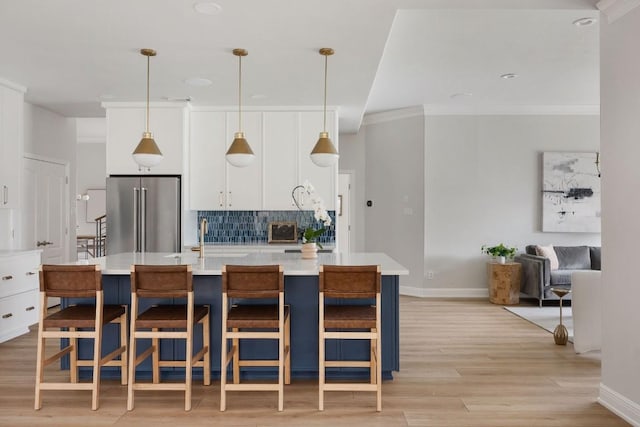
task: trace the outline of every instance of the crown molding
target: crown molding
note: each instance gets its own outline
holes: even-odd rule
[[[511,106],[487,106],[483,107],[461,106],[448,106],[424,105],[425,115],[429,116],[446,115],[600,115],[600,105],[533,105]]]
[[[394,121],[407,118],[424,116],[425,114],[424,105],[407,108],[376,113],[365,114],[361,124],[365,126],[372,124]]]
[[[623,16],[633,9],[640,5],[640,0],[601,0],[597,2],[596,6],[602,13],[606,15],[609,23],[611,23],[615,21]]]
[[[27,88],[21,85],[12,82],[2,78],[0,78],[0,85],[10,88],[14,90],[22,92],[23,94],[27,92]]]

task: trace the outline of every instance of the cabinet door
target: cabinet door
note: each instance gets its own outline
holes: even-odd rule
[[[235,167],[227,163],[227,181],[226,206],[228,210],[262,210],[262,166],[263,162],[262,137],[262,112],[249,112],[242,115],[242,129],[255,157],[251,164],[245,167]],[[231,144],[235,133],[238,129],[238,115],[230,112],[227,115],[227,128],[226,147],[222,153],[223,159],[227,149]]]
[[[137,164],[133,161],[132,153],[139,142],[145,129],[146,111],[145,107],[127,107],[123,108],[107,108],[107,135],[106,156],[107,160],[106,169],[107,174],[137,174],[141,172]],[[183,169],[184,123],[185,116],[183,107],[153,107],[149,113],[150,119],[149,128],[156,142],[164,157],[158,166],[152,168],[151,173],[158,174],[181,174]]]
[[[320,167],[316,165],[311,161],[310,154],[318,139],[323,125],[323,112],[300,112],[299,129],[299,182],[301,183],[307,180],[315,187],[317,195],[323,199],[327,210],[335,210],[337,189],[337,164],[330,167]],[[334,145],[338,148],[338,137],[335,124],[335,114],[332,112],[327,112],[327,130]],[[304,209],[311,209],[309,201],[303,199]]]
[[[190,118],[189,173],[189,182],[190,210],[220,210],[225,208],[225,200],[226,188],[225,171],[226,163],[224,155],[226,144],[226,112],[195,111],[191,113]]]
[[[22,171],[22,154],[23,144],[22,140],[23,116],[23,93],[11,89],[0,86],[0,208],[15,209],[19,208],[20,204],[20,178]]]
[[[298,156],[297,142],[298,136],[298,112],[265,112],[263,116],[264,136],[264,173],[263,177],[264,185],[264,210],[288,210],[297,209],[292,199],[291,194],[294,187],[299,184],[297,180],[298,170],[297,162]]]

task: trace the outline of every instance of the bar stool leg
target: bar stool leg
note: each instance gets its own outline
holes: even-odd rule
[[[78,358],[78,342],[77,338],[69,338],[69,344],[71,348],[70,354],[69,359],[70,357],[70,383],[78,383],[78,366],[77,362]],[[69,328],[69,332],[74,332],[78,329],[74,328]]]
[[[124,314],[120,318],[119,322],[120,334],[120,346],[124,346],[124,350],[120,356],[120,360],[121,366],[120,365],[121,377],[121,385],[127,385],[128,375],[127,369],[128,363],[127,321],[127,306],[124,306],[125,310]]]
[[[160,380],[159,366],[159,362],[160,346],[159,340],[157,337],[153,337],[152,340],[153,353],[152,354],[152,377],[153,377],[152,381],[154,384],[158,384]],[[153,333],[158,333],[158,328],[152,328]]]
[[[137,296],[134,294],[131,301],[131,310],[130,333],[129,337],[130,341],[129,348],[129,363],[128,367],[129,371],[128,380],[128,386],[127,409],[129,411],[133,410],[134,406],[134,390],[136,366],[136,338],[135,334],[136,326],[135,327],[138,310],[138,305]]]
[[[36,384],[35,389],[35,398],[34,409],[37,410],[41,409],[42,405],[41,384],[44,379],[44,373],[43,364],[45,352],[45,339],[43,336],[43,320],[46,316],[47,308],[47,298],[41,295],[40,302],[40,313],[38,333],[36,375],[35,380]]]
[[[207,315],[203,318],[202,322],[203,340],[203,346],[206,346],[208,349],[204,355],[203,364],[203,379],[205,387],[211,385],[211,368],[210,370],[211,362],[210,364],[211,358],[210,333],[210,320],[209,309],[207,309]]]
[[[233,367],[233,384],[240,384],[240,360],[239,355],[240,351],[239,344],[240,340],[237,338],[232,338],[233,362],[232,361]],[[232,332],[237,332],[240,330],[237,328],[232,328]]]

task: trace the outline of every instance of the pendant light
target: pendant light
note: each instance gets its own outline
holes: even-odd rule
[[[154,139],[152,134],[149,130],[149,64],[151,56],[156,56],[156,51],[152,49],[141,49],[140,52],[142,55],[147,57],[147,87],[146,110],[146,124],[145,131],[141,140],[132,154],[134,161],[139,165],[139,169],[145,168],[149,171],[151,167],[158,165],[163,158],[163,156]]]
[[[242,112],[241,108],[242,90],[242,64],[241,66],[242,57],[249,55],[246,49],[234,49],[233,54],[239,58],[239,62],[238,109],[238,131],[234,135],[234,139],[227,152],[226,153],[226,160],[232,165],[238,167],[246,167],[252,162],[255,156],[242,131]]]
[[[335,54],[332,48],[320,48],[319,53],[325,57],[325,69],[324,92],[324,101],[323,130],[320,134],[319,138],[310,155],[312,162],[318,166],[323,167],[328,167],[333,165],[337,162],[339,155],[335,147],[331,141],[328,133],[326,129],[327,88],[327,68],[328,56]]]

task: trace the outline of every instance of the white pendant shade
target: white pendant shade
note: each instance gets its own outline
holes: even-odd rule
[[[234,139],[226,154],[226,159],[232,166],[239,167],[246,167],[252,162],[255,156],[247,141],[244,137],[244,132],[238,132],[234,134]]]
[[[149,168],[156,166],[163,160],[163,156],[153,138],[151,133],[145,132],[140,142],[132,154],[134,160],[140,167]]]
[[[310,155],[312,162],[318,166],[323,167],[329,167],[335,165],[339,158],[339,155],[335,147],[329,137],[327,132],[321,132],[319,138]]]

